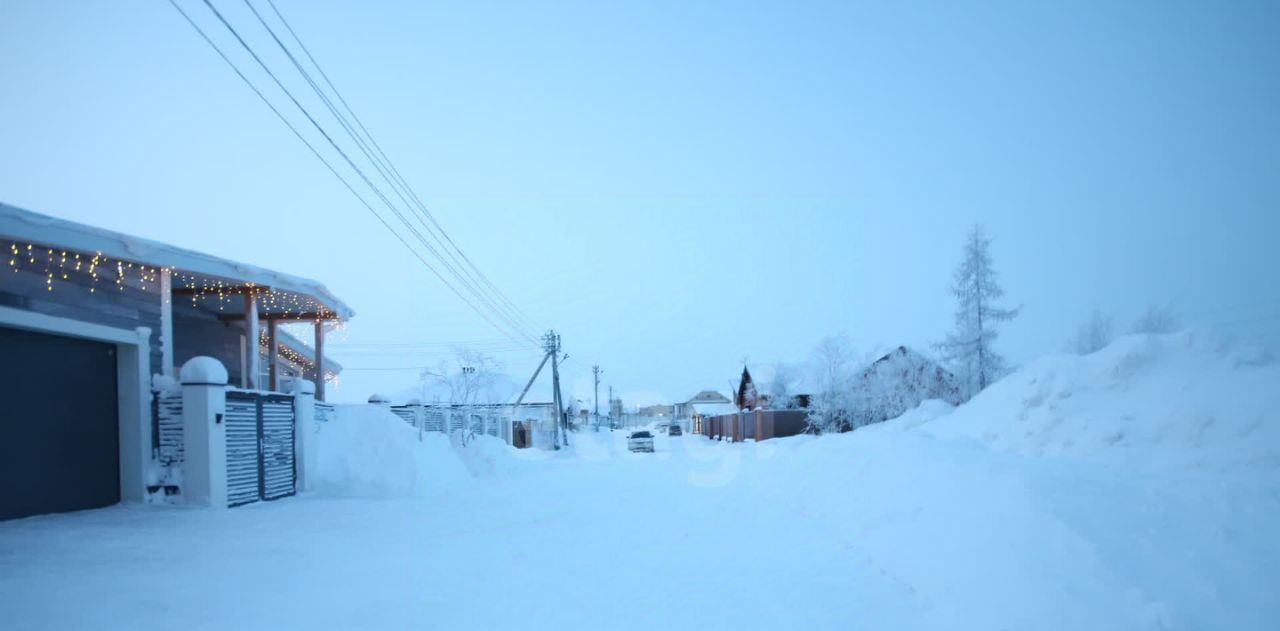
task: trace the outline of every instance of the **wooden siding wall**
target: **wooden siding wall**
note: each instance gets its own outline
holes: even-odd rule
[[[49,290],[48,273],[41,268],[28,269],[20,265],[18,272],[10,268],[0,269],[0,305],[48,315],[130,330],[143,325],[151,330],[150,366],[152,374],[161,372],[161,350],[158,341],[160,330],[160,298],[158,284],[145,290],[128,284],[116,285],[115,268],[99,268],[99,279],[95,286],[90,275],[83,272],[68,272],[66,280],[56,276]]]
[[[158,283],[143,290],[133,283],[137,280],[129,274],[130,283],[116,285],[115,268],[104,266],[98,270],[100,278],[95,285],[85,272],[68,272],[68,279],[55,278],[50,292],[47,273],[42,269],[0,269],[0,305],[48,315],[130,330],[143,325],[151,329],[150,370],[152,374],[162,373],[162,353],[159,341],[161,304]],[[200,355],[212,356],[222,362],[227,370],[232,384],[240,384],[240,339],[244,326],[238,322],[221,322],[211,313],[199,311],[192,307],[189,298],[175,297],[173,306],[175,367],[179,367],[190,358]]]
[[[191,307],[189,298],[184,306],[181,299],[175,298],[173,313],[174,327],[174,345],[175,365],[179,367],[195,356],[210,356],[220,361],[227,370],[230,385],[236,386],[240,385],[242,376],[240,339],[245,330],[242,322],[223,322],[210,313],[197,311]],[[249,348],[258,349],[256,342]]]

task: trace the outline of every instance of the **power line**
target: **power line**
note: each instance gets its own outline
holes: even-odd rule
[[[205,4],[286,95],[299,109],[349,165],[429,252],[452,273],[457,280],[483,301],[485,297],[480,294],[470,282],[460,276],[457,272],[404,216],[400,211],[355,163],[283,84],[275,74],[238,32],[213,5],[211,0],[204,0]],[[337,113],[309,76],[270,28],[265,23],[252,5],[248,5],[264,26],[272,37],[281,47],[313,89],[319,94],[332,113]],[[493,308],[493,304],[486,304],[499,318],[504,320],[514,331],[532,341],[532,336],[521,330],[510,318]],[[350,135],[350,128],[340,116],[336,116]],[[357,146],[365,151],[358,141]],[[461,299],[461,293],[454,289]]]
[[[448,234],[438,223],[433,215],[386,155],[379,144],[350,106],[304,43],[276,6],[273,0],[267,0],[268,4],[296,42],[341,104],[367,138],[375,151],[425,215],[463,259],[467,265],[483,282],[502,301],[519,317],[535,330],[539,330],[543,328],[525,314],[479,270],[465,253],[456,245]]]
[[[380,150],[376,156],[343,114],[333,103],[257,9],[250,0],[243,1],[329,111],[353,140],[359,149],[405,205],[427,234],[431,236],[452,262],[442,257],[432,248],[432,252],[452,274],[490,308],[504,317],[508,323],[520,327],[519,316],[515,315],[514,304],[506,301],[510,306],[504,309],[502,299],[494,297],[501,294],[494,286],[489,294],[484,291],[484,285],[468,269],[452,251],[457,250],[458,255],[465,256],[422,203],[418,200],[419,210],[405,195],[405,191],[410,191],[412,197],[416,199],[402,178],[397,179],[388,172],[395,168]],[[342,102],[353,119],[357,118],[307,49],[272,2],[272,9],[329,85],[331,89]],[[371,135],[365,130],[371,144],[375,144]]]
[[[499,325],[466,297],[433,266],[359,194],[248,78],[236,65],[174,0],[169,0],[171,4],[197,32],[251,89],[286,125],[348,190],[432,273],[471,308],[497,330],[510,337],[511,333]],[[209,0],[203,2],[258,64],[356,173],[429,251],[433,250],[430,246],[379,189],[350,158],[298,100],[293,95]],[[516,327],[513,331],[531,342],[537,343],[531,336]]]
[[[390,166],[390,161],[386,159],[380,160],[378,156],[371,154],[369,146],[346,118],[329,97],[311,77],[311,73],[307,71],[289,49],[271,27],[256,7],[248,0],[243,0],[250,11],[275,43],[298,71],[328,110],[352,139],[356,142],[356,146],[378,173],[390,186],[412,215],[426,232],[452,261],[445,260],[433,246],[429,246],[431,252],[449,271],[462,284],[477,298],[490,308],[519,330],[522,325],[517,317],[512,317],[512,312],[508,310],[504,311],[500,301],[495,301],[493,297],[483,291],[484,285],[477,282],[474,275],[471,275],[449,248],[441,236],[448,237],[444,230],[433,218],[430,222],[435,225],[435,230],[431,229],[424,219],[425,206],[421,211],[416,209],[402,191],[402,186],[398,186],[397,179],[388,173],[388,168],[384,164]],[[296,34],[273,3],[271,7],[276,15],[293,36],[304,51],[307,47],[302,44],[302,40]],[[308,57],[320,73],[324,75],[324,70],[319,67],[314,58],[307,52]],[[341,97],[336,88],[329,82],[335,94]],[[530,333],[525,330],[521,333]],[[352,113],[352,119],[356,115]],[[461,268],[462,273],[457,270]],[[373,136],[369,136],[371,141]],[[348,106],[347,110],[351,111]]]

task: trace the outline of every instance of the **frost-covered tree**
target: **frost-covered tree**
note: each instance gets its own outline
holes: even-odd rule
[[[794,387],[796,380],[792,366],[783,362],[776,362],[773,366],[773,376],[767,389],[767,395],[770,408],[775,409],[790,409],[796,406]]]
[[[1167,303],[1163,305],[1150,305],[1144,313],[1134,324],[1132,328],[1132,333],[1144,333],[1163,334],[1177,331],[1182,328],[1181,319],[1171,304]]]
[[[960,378],[969,397],[983,390],[1006,371],[1005,360],[994,351],[993,345],[998,335],[995,325],[1018,316],[1019,309],[1004,309],[995,303],[1005,295],[998,282],[990,253],[991,239],[987,237],[980,223],[974,226],[965,242],[962,261],[954,273],[952,292],[956,299],[955,328],[938,346],[943,358]]]
[[[482,403],[492,403],[494,398],[492,390],[501,373],[501,365],[496,359],[484,353],[463,347],[454,348],[454,356],[452,360],[441,361],[437,367],[423,371],[422,376],[423,380],[433,382],[447,393],[449,405],[453,408],[460,408],[465,420],[460,439],[465,445],[470,434],[472,407]]]
[[[1113,337],[1113,326],[1111,317],[1095,309],[1086,323],[1081,326],[1071,344],[1071,349],[1078,354],[1088,354],[1098,351],[1110,344]]]
[[[851,427],[851,418],[857,403],[853,393],[853,354],[852,345],[846,334],[824,337],[813,351],[812,363],[815,391],[812,396],[809,423],[811,429],[819,432],[844,430]]]

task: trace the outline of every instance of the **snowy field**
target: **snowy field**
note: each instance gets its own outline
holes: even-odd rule
[[[0,627],[33,629],[420,628],[617,628],[1234,629],[1280,629],[1280,435],[1280,369],[1255,352],[1226,349],[1201,336],[1129,337],[1094,355],[1050,357],[1025,367],[959,409],[931,401],[899,419],[848,434],[729,445],[694,436],[657,438],[657,454],[628,454],[623,433],[576,434],[574,448],[552,455],[511,450],[488,438],[459,449],[438,435],[418,444],[417,435],[391,416],[350,411],[321,432],[322,476],[315,491],[301,497],[226,511],[128,506],[0,523]]]

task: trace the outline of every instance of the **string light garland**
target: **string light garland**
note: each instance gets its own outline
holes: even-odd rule
[[[289,345],[278,342],[277,350],[278,356],[282,358],[303,376],[310,374],[314,371],[315,363],[313,359],[306,356]],[[270,344],[269,335],[264,331],[259,334],[259,347],[262,355],[269,356]],[[338,375],[335,371],[325,369],[325,383],[336,383]]]
[[[86,285],[89,293],[95,293],[101,288],[114,284],[117,291],[122,292],[128,287],[135,287],[143,292],[158,291],[162,272],[169,271],[173,288],[181,288],[190,295],[193,307],[206,306],[213,309],[209,303],[216,300],[217,311],[226,311],[229,302],[247,293],[253,293],[263,312],[283,316],[313,314],[320,319],[332,319],[337,316],[332,309],[310,296],[260,286],[254,282],[237,283],[180,271],[171,266],[159,267],[108,257],[99,252],[93,254],[72,252],[31,243],[11,242],[9,248],[9,265],[13,273],[24,271],[44,277],[46,291],[52,292],[59,283]],[[87,282],[77,283],[72,280],[71,274],[83,274]]]

